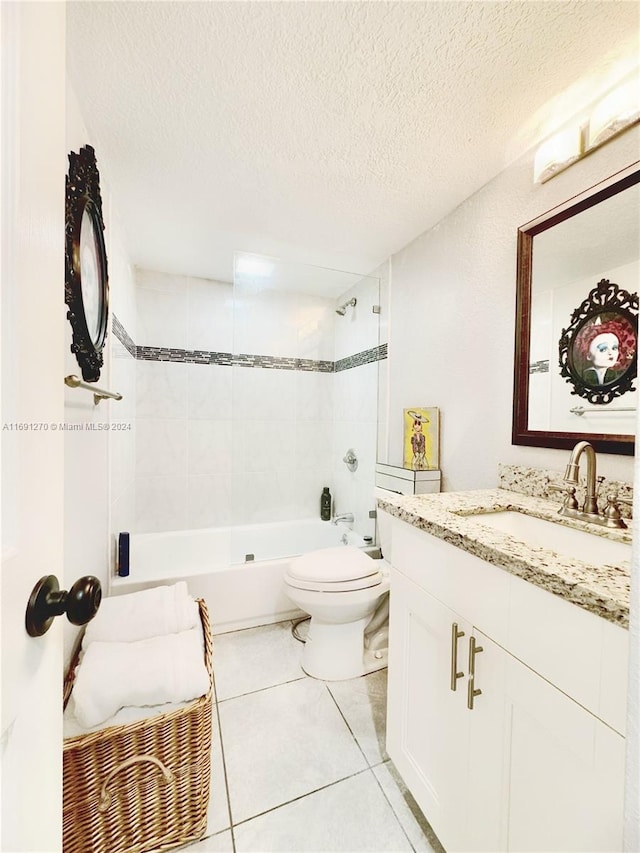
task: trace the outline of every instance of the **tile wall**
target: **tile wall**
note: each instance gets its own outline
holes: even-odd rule
[[[378,301],[378,279],[364,279],[337,299],[266,289],[247,280],[236,284],[235,293],[232,284],[138,270],[137,293],[135,473],[135,531],[144,532],[269,522],[317,516],[322,486],[330,485],[337,512],[355,512],[357,531],[374,535],[374,522],[370,518],[376,445],[378,365],[387,350],[378,346],[378,316],[371,309]],[[359,458],[358,470],[351,474],[341,459],[351,447]],[[335,313],[335,307],[355,295],[359,304],[342,318]]]

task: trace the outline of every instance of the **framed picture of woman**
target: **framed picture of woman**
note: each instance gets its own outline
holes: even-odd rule
[[[573,386],[572,393],[588,399],[592,404],[607,404],[616,398],[634,390],[632,383],[637,373],[638,295],[629,293],[603,278],[589,294],[587,298],[573,313],[569,327],[563,330],[559,343],[561,375]]]

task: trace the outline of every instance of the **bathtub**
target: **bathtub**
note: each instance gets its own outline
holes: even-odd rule
[[[284,594],[282,579],[291,558],[308,551],[345,544],[368,549],[372,546],[344,524],[335,525],[315,519],[289,522],[130,535],[130,573],[128,577],[111,576],[109,584],[109,594],[114,595],[133,592],[159,585],[185,580],[192,596],[206,599],[214,633],[222,633],[281,621],[303,615]]]

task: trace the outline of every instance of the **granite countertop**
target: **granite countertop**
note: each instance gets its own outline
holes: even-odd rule
[[[628,627],[630,592],[630,566],[627,561],[616,565],[593,565],[558,553],[548,548],[531,545],[506,533],[482,524],[480,519],[469,519],[469,514],[507,510],[518,511],[619,542],[631,543],[631,531],[611,529],[558,515],[559,504],[546,499],[499,489],[480,490],[409,496],[390,493],[377,496],[378,507],[389,514],[534,584],[622,627]]]

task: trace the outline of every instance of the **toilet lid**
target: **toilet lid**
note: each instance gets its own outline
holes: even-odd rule
[[[322,549],[306,553],[292,560],[287,573],[291,579],[314,583],[328,583],[352,581],[370,577],[379,573],[379,565],[370,557],[356,547],[348,545]]]

